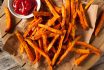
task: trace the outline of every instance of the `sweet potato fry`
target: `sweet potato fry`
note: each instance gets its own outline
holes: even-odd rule
[[[80,23],[83,29],[86,30],[87,28],[87,26],[85,24],[82,13],[80,12],[82,11],[77,10],[80,21]]]
[[[24,40],[24,39],[21,34],[17,31],[15,33],[18,39],[23,46],[26,52],[29,59],[29,60],[34,61],[35,58],[34,57],[30,49],[29,48],[29,47],[25,41]]]
[[[90,52],[90,50],[86,49],[79,49],[73,48],[73,51],[79,54],[89,54]]]
[[[61,26],[62,28],[65,24],[66,20],[66,10],[63,4],[62,7],[62,21]]]
[[[43,44],[42,39],[39,39],[38,42],[40,48],[43,49],[42,46],[43,48]]]
[[[57,20],[57,17],[51,17],[53,18],[49,19],[47,23],[45,24],[49,26],[50,26],[54,25],[56,20]]]
[[[12,24],[11,20],[11,16],[8,8],[6,7],[4,7],[4,11],[6,16],[6,28],[5,32],[9,32],[11,29]]]
[[[65,34],[62,36],[61,37],[59,43],[58,49],[54,56],[52,60],[52,65],[54,65],[61,51],[64,38]],[[66,33],[66,32],[65,31],[65,33]]]
[[[71,22],[72,27],[70,35],[71,35],[74,40],[76,31],[75,19],[72,19],[72,24]]]
[[[49,17],[53,15],[49,12],[45,12],[41,11],[40,12],[36,11],[33,12],[34,16],[40,17],[43,16],[48,16]]]
[[[80,3],[80,10],[83,16],[84,23],[86,27],[86,30],[89,26],[87,22],[86,15],[85,17],[85,12],[83,8],[82,3]]]
[[[38,24],[38,26],[46,29],[50,31],[58,34],[62,34],[62,31],[52,28],[46,25],[40,24]]]
[[[68,43],[68,47],[62,56],[60,57],[58,62],[57,63],[57,64],[61,64],[59,63],[67,56],[69,52],[71,52],[75,44],[80,38],[80,36],[79,36],[73,41]]]
[[[101,51],[93,46],[89,44],[88,44],[85,42],[77,41],[76,44],[79,45],[83,46],[84,47],[92,49],[93,52],[94,50],[96,54],[99,55],[100,55],[100,53]]]
[[[94,1],[95,0],[90,0],[85,7],[85,10],[87,10]]]
[[[45,34],[42,35],[43,42],[43,46],[45,53],[47,50],[47,35]]]
[[[35,65],[36,61],[37,63],[40,58],[40,56],[39,51],[38,53],[35,49],[34,52],[35,50],[35,56],[36,56],[34,61],[33,62]]]
[[[42,18],[40,18],[37,20],[29,26],[29,28],[25,31],[23,36],[26,37],[32,29],[32,28],[37,26],[38,24],[42,22]]]
[[[53,39],[49,45],[48,46],[47,51],[49,51],[52,47],[55,42],[59,36],[59,34],[57,34]]]
[[[54,8],[49,1],[50,0],[45,0],[46,3],[51,12],[55,17],[59,18],[60,16],[59,15]]]
[[[102,26],[104,23],[104,11],[103,14],[102,13],[101,18],[96,29],[95,30],[95,36],[97,36],[100,31]]]
[[[24,51],[24,46],[23,48],[22,44],[20,44],[19,48],[19,52],[21,55]]]
[[[75,0],[71,0],[71,17],[73,17],[73,16],[76,11]]]
[[[38,52],[47,59],[49,65],[51,65],[51,61],[49,57],[44,51],[39,48],[38,47],[36,44],[36,42],[33,43],[32,40],[28,39],[25,39],[30,46]]]
[[[74,64],[77,65],[81,64],[89,55],[90,54],[85,54],[75,60]]]

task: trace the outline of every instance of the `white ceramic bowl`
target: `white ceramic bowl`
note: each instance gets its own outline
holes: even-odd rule
[[[30,14],[25,16],[25,15],[18,14],[14,12],[12,5],[13,0],[8,0],[8,7],[10,11],[15,17],[20,18],[29,18],[33,17],[33,14],[31,12]],[[40,0],[36,0],[37,4],[37,11],[39,11],[41,5],[41,1]]]

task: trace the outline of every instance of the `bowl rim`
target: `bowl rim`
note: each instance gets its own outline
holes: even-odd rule
[[[19,18],[23,19],[30,18],[34,16],[33,13],[29,13],[31,14],[25,16],[20,14],[15,13],[13,10],[12,4],[10,3],[14,0],[8,0],[8,6],[9,10],[11,13],[12,14],[16,17]],[[41,6],[41,0],[36,0],[37,4],[37,11],[39,11]],[[10,6],[10,4],[11,4],[11,5]]]

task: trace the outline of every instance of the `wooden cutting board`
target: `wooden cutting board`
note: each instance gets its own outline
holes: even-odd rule
[[[17,52],[18,47],[18,43],[17,39],[13,33],[7,34],[9,33],[5,33],[5,27],[6,29],[5,25],[6,27],[5,22],[5,15],[2,8],[5,6],[7,6],[7,0],[4,0],[3,4],[0,10],[0,34],[2,38],[3,43],[5,44],[3,48],[3,49],[9,53],[9,54],[13,54],[11,55],[14,59],[15,60],[21,65],[24,65],[22,64],[26,63],[24,67],[25,68],[28,70],[46,70],[47,67],[48,66],[43,64],[42,66],[42,63],[38,63],[35,65],[32,64],[26,60],[23,60],[19,54]],[[92,56],[87,60],[86,59],[86,63],[82,63],[84,64],[82,66],[78,66],[77,68],[77,66],[73,66],[72,62],[73,60],[72,58],[70,61],[66,61],[61,64],[61,65],[56,67],[55,70],[73,70],[71,69],[76,70],[86,70],[93,66],[100,58],[99,56],[94,55]],[[103,28],[98,37],[96,37],[96,38],[92,43],[93,45],[97,47],[101,50],[104,51],[104,42],[103,44],[104,40],[104,30]],[[23,23],[27,23],[32,19],[24,19],[26,20],[22,19],[19,19],[13,16],[13,20],[14,20],[13,24],[15,24],[19,26],[19,25],[23,25]],[[19,29],[16,27],[13,31],[14,33],[15,29]],[[38,64],[39,66],[37,69]],[[18,28],[20,29],[22,28]]]

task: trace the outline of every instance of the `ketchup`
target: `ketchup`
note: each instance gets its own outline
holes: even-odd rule
[[[37,6],[37,2],[34,0],[14,0],[12,5],[14,9],[15,12],[22,15],[26,15],[30,14],[33,10],[36,10]]]

